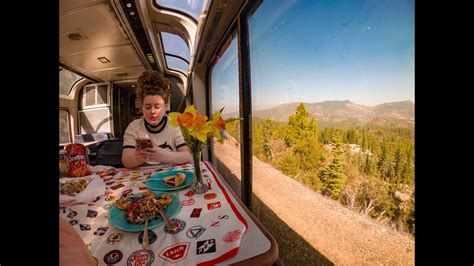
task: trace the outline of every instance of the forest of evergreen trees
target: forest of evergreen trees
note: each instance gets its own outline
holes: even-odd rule
[[[279,122],[269,119],[253,118],[253,154],[260,159],[272,165],[286,175],[327,196],[339,201],[350,209],[361,212],[375,219],[386,222],[401,231],[410,232],[414,237],[414,128],[375,127],[367,126],[348,128],[339,128],[333,127],[319,128],[314,117],[310,117],[305,105],[300,103],[294,114],[290,115],[288,123]],[[227,125],[227,131],[239,141],[238,121]]]

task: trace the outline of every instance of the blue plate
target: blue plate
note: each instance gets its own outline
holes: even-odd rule
[[[170,191],[179,190],[187,187],[191,185],[191,180],[194,174],[191,172],[187,171],[183,171],[173,170],[174,171],[169,171],[157,173],[151,176],[145,183],[148,188],[152,190],[166,191]],[[164,184],[162,180],[167,177],[178,175],[176,174],[181,173],[185,174],[185,179],[182,185],[177,187],[174,187]]]
[[[134,232],[142,232],[144,229],[144,224],[132,224],[127,221],[123,216],[125,211],[118,209],[115,204],[109,209],[108,219],[111,225],[123,231]],[[170,205],[168,205],[164,213],[169,219],[175,217],[179,212],[181,208],[179,198],[175,195],[170,193],[173,199]],[[151,229],[155,228],[163,224],[164,222],[160,215],[159,215],[157,219],[149,220],[148,223],[148,228]],[[152,192],[157,196],[164,194],[159,192]]]

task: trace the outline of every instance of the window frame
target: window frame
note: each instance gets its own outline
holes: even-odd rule
[[[111,88],[110,83],[105,82],[103,83],[98,83],[88,84],[86,85],[82,88],[80,93],[81,97],[80,101],[79,110],[85,110],[111,106],[111,95],[110,90]],[[99,95],[99,86],[103,86],[101,85],[106,85],[106,94],[107,96],[106,103],[101,104],[97,104]],[[86,105],[86,96],[85,91],[86,93],[87,88],[92,88],[93,86],[94,90],[94,100],[95,104],[91,105]]]
[[[253,173],[252,162],[253,158],[252,151],[252,118],[251,83],[250,60],[248,28],[248,20],[258,8],[263,1],[260,0],[247,3],[241,11],[236,15],[235,19],[231,22],[219,44],[213,53],[212,58],[207,66],[206,73],[206,87],[210,89],[206,89],[206,113],[210,118],[211,104],[211,68],[219,57],[219,54],[223,46],[235,31],[237,34],[239,71],[238,75],[239,79],[239,109],[240,117],[244,119],[240,121],[241,173],[241,200],[251,212],[252,210],[252,183]],[[208,145],[208,150],[209,154],[214,154],[212,145]],[[208,156],[211,158],[214,156]]]
[[[164,67],[168,70],[172,71],[176,71],[188,77],[188,73],[184,72],[180,69],[174,68],[169,67],[167,58],[165,57],[168,56],[169,56],[177,58],[184,61],[188,66],[187,72],[189,72],[189,70],[190,62],[184,58],[180,56],[175,54],[167,53],[165,47],[162,35],[163,32],[159,32],[159,38],[161,45],[164,57],[165,65]],[[182,37],[176,34],[167,32],[166,33],[175,35],[182,39]],[[183,40],[183,41],[188,48],[189,50],[189,47],[185,40]],[[191,51],[189,51],[190,53],[191,56]]]
[[[180,56],[174,54],[164,53],[164,57],[166,65],[166,68],[170,70],[177,71],[181,73],[186,76],[188,76],[188,74],[184,72],[180,69],[176,68],[173,68],[169,67],[168,62],[166,58],[166,56],[169,56],[177,58],[183,60],[186,64],[187,62],[188,68],[188,73],[189,71],[189,62],[187,60]]]

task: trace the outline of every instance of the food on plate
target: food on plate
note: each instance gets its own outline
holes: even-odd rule
[[[182,173],[178,173],[178,174],[174,176],[170,176],[162,179],[162,182],[167,185],[174,187],[178,187],[182,185],[184,183],[185,179],[185,175]]]
[[[133,198],[129,197],[121,197],[120,199],[116,200],[116,205],[118,209],[125,210],[129,204],[133,202]]]
[[[90,181],[86,179],[80,179],[82,180],[74,181],[69,181],[64,183],[60,183],[59,188],[61,194],[64,195],[74,196],[82,191],[86,188]]]
[[[163,205],[168,206],[166,205],[172,204],[170,203],[174,200],[173,199],[170,194],[169,194],[163,193],[165,194],[162,194],[158,197],[154,199],[156,199],[155,202],[156,202]]]
[[[104,177],[109,175],[113,176],[119,172],[114,168],[113,167],[108,169],[107,169],[97,172],[97,173],[100,177]]]
[[[126,221],[132,224],[144,224],[147,219],[151,220],[159,217],[160,209],[165,211],[167,207],[173,200],[172,196],[168,194],[164,193],[156,197],[152,192],[148,191],[140,194],[122,198],[117,200],[116,203],[117,208],[125,211],[123,216]]]

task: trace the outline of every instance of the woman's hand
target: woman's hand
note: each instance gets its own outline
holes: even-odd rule
[[[142,163],[148,160],[148,157],[145,150],[137,149],[135,151],[135,156],[137,159],[138,160],[142,162]]]
[[[155,147],[153,148],[149,148],[142,150],[137,150],[136,152],[136,156],[146,162],[159,162],[166,163],[166,161],[167,155],[171,152],[166,149],[164,149],[159,147]]]

